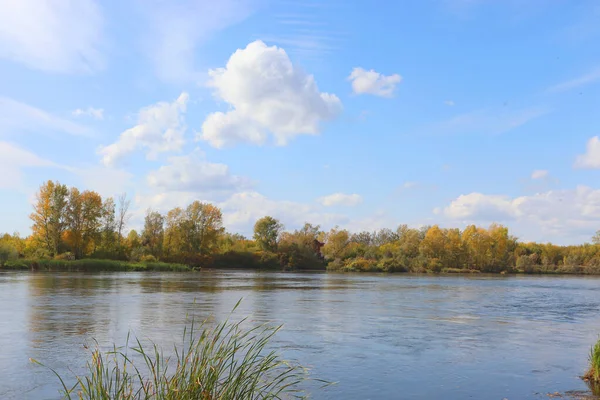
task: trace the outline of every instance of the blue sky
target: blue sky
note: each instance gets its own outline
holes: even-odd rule
[[[600,226],[600,110],[600,7],[596,1],[436,0],[387,2],[228,0],[126,1],[66,0],[60,3],[38,0],[0,0],[0,195],[0,231],[29,233],[31,204],[38,186],[48,178],[98,192],[107,197],[126,191],[133,200],[132,228],[139,228],[146,208],[165,210],[197,200],[213,202],[223,208],[225,224],[231,230],[249,234],[256,218],[268,214],[280,218],[290,230],[306,221],[356,230],[437,223],[447,227],[504,222],[521,239],[569,244],[587,241]]]

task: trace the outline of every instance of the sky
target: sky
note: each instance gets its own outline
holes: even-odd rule
[[[0,232],[31,233],[29,216],[39,185],[50,179],[109,197],[126,192],[132,201],[131,229],[141,227],[146,209],[164,212],[199,199],[220,206],[227,229],[250,236],[255,219],[271,214],[293,230],[309,221],[326,229],[336,226],[354,231],[438,224],[444,228],[503,223],[521,240],[571,244],[587,242],[600,226],[600,4],[594,0],[424,0],[420,1],[210,0],[0,0]]]

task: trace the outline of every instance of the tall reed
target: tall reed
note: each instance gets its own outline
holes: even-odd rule
[[[276,351],[267,349],[269,343],[280,328],[264,324],[245,329],[241,326],[247,319],[234,323],[227,320],[210,329],[205,320],[198,328],[193,322],[183,330],[183,343],[180,347],[174,346],[174,357],[167,357],[154,342],[149,348],[143,346],[139,339],[134,339],[134,346],[129,348],[129,334],[125,346],[102,354],[97,343],[90,349],[91,359],[87,364],[87,375],[76,377],[76,383],[70,389],[63,378],[51,368],[62,384],[64,399],[109,400],[224,400],[305,398],[305,393],[301,385],[309,379],[308,372],[303,366],[280,359]],[[311,379],[326,385],[330,383],[317,379]],[[43,365],[35,360],[31,361]]]
[[[589,359],[589,366],[587,371],[583,378],[594,383],[599,384],[600,382],[600,338],[594,345],[591,349]]]

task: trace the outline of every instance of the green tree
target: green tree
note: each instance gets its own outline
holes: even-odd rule
[[[254,228],[254,233],[253,238],[261,249],[268,251],[275,252],[277,248],[279,237],[284,228],[280,221],[270,216],[265,216],[256,221]]]
[[[186,239],[185,244],[188,251],[204,255],[213,251],[217,244],[220,236],[224,231],[222,220],[222,213],[219,208],[211,204],[195,201],[186,208],[183,228]]]
[[[164,236],[164,217],[159,212],[148,210],[145,217],[144,226],[142,233],[142,245],[148,249],[149,253],[155,257],[159,257],[162,253]]]
[[[117,231],[116,208],[113,198],[108,198],[103,202],[101,216],[101,246],[104,251],[111,253],[115,252],[119,243],[117,239]]]

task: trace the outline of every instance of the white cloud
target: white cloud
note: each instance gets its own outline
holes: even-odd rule
[[[77,109],[72,112],[72,115],[77,117],[82,116],[88,116],[98,120],[102,120],[104,117],[104,110],[100,108],[89,107],[86,109]]]
[[[418,184],[416,182],[408,181],[402,185],[402,188],[406,189],[410,189],[415,188]]]
[[[143,2],[142,12],[146,15],[148,31],[145,37],[145,48],[146,52],[154,64],[158,77],[167,81],[175,82],[198,81],[201,75],[198,70],[196,57],[200,46],[215,33],[244,20],[254,11],[254,0],[221,0],[217,1],[203,0],[176,0],[170,1],[152,0]]]
[[[538,240],[543,237],[559,242],[577,243],[590,238],[600,224],[600,189],[595,189],[585,186],[579,186],[574,189],[553,190],[532,195],[512,198],[508,196],[486,195],[479,193],[473,193],[460,196],[443,209],[443,214],[451,219],[466,222],[496,222],[511,221],[510,226],[518,231]]]
[[[576,168],[600,169],[600,139],[597,135],[588,140],[585,153],[577,156],[574,166]]]
[[[131,186],[134,175],[127,171],[111,167],[94,165],[92,166],[64,167],[65,169],[77,176],[80,182],[78,187],[96,191],[104,197],[111,197],[116,196],[131,189]]]
[[[469,219],[492,220],[505,220],[515,218],[515,210],[511,201],[507,196],[491,195],[486,195],[479,193],[471,193],[466,195],[461,195],[442,210],[446,216],[453,219]]]
[[[393,96],[397,84],[398,84],[402,81],[402,77],[397,74],[386,76],[377,72],[372,69],[367,71],[362,68],[354,68],[347,79],[351,81],[352,89],[355,94],[370,94],[383,97],[389,97]]]
[[[88,128],[68,120],[56,116],[46,111],[18,101],[10,98],[0,96],[0,136],[7,136],[11,134],[34,133],[40,133],[50,131],[67,133],[73,135],[86,136],[90,136],[91,132]]]
[[[318,135],[320,122],[336,117],[341,110],[341,103],[338,97],[332,94],[320,92],[312,75],[308,75],[293,65],[285,51],[275,46],[269,47],[261,41],[256,41],[247,45],[246,49],[238,49],[229,59],[225,67],[209,71],[210,79],[208,85],[214,89],[215,96],[230,105],[231,111],[211,113],[204,122],[197,138],[205,140],[215,147],[219,148],[241,142],[260,144],[264,143],[270,131],[278,145],[284,145],[297,135],[305,134]]]
[[[228,228],[238,232],[251,233],[253,225],[258,218],[269,215],[281,220],[288,230],[299,228],[306,222],[310,222],[314,224],[320,224],[323,229],[349,222],[348,218],[342,215],[327,213],[320,210],[311,205],[289,201],[277,201],[269,199],[261,194],[256,192],[251,191],[237,193],[219,205],[223,209],[224,223]]]
[[[184,92],[173,103],[161,102],[140,110],[137,125],[123,132],[115,143],[101,148],[98,153],[102,155],[102,162],[107,166],[113,166],[138,148],[143,146],[147,151],[147,159],[155,159],[160,152],[180,151],[185,141],[184,136],[186,128],[183,114],[185,113],[189,96]]]
[[[318,201],[321,204],[328,207],[331,206],[339,206],[337,205],[346,206],[355,206],[361,203],[363,199],[360,195],[356,194],[335,193],[330,195],[319,198]]]
[[[165,191],[185,191],[189,192],[200,193],[204,196],[211,193],[230,193],[244,189],[252,186],[249,179],[231,174],[227,165],[218,163],[211,163],[207,161],[202,153],[198,150],[189,155],[173,157],[169,158],[169,164],[162,166],[156,171],[151,171],[148,176],[148,183],[151,187],[155,187]]]
[[[196,200],[207,202],[211,202],[221,208],[225,227],[229,230],[251,236],[255,221],[264,216],[269,215],[280,220],[288,230],[300,228],[306,221],[315,224],[321,224],[322,229],[328,229],[336,225],[342,225],[350,222],[350,219],[343,215],[324,212],[323,210],[314,205],[282,200],[273,200],[255,191],[244,191],[236,193],[219,202],[214,202],[214,199],[208,198],[203,193],[185,192],[164,192],[148,195],[138,194],[135,198],[135,205],[134,218],[139,224],[143,223],[143,216],[148,208],[165,213],[175,207],[184,207]]]
[[[596,69],[588,73],[568,81],[558,84],[547,89],[547,92],[552,93],[564,92],[584,86],[595,83],[600,82],[600,68]]]
[[[531,175],[531,179],[542,179],[547,177],[549,173],[547,170],[534,170]]]
[[[444,104],[448,105],[449,106],[454,106],[455,104],[455,102],[451,100],[447,100],[443,102],[445,103]]]
[[[0,189],[4,189],[8,188],[13,189],[17,188],[23,184],[23,178],[22,169],[33,167],[58,167],[58,165],[12,143],[3,141],[0,141],[0,172]]]
[[[64,0],[60,1],[44,0],[0,0],[0,57],[24,64],[29,68],[61,73],[78,72],[94,72],[104,67],[104,59],[101,53],[103,20],[100,8],[94,0]]]

